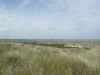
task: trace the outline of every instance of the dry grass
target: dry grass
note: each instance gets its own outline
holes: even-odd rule
[[[56,48],[43,46],[26,45],[18,43],[12,43],[8,44],[0,44],[0,75],[100,75],[100,69],[99,65],[100,61],[99,57],[100,57],[99,51],[100,49],[99,47],[96,47],[92,49],[87,51],[79,50],[78,51],[78,53],[74,52],[77,51],[78,50],[72,51],[71,49],[71,51],[67,49]]]

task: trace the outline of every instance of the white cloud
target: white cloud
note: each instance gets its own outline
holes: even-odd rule
[[[30,5],[30,1],[32,0],[22,0],[22,2],[20,6],[20,8],[26,7],[29,3]]]
[[[8,29],[4,27],[5,28],[1,27],[0,28],[0,33],[8,30]]]
[[[23,8],[31,5],[32,0],[23,0],[22,4],[21,5],[22,8],[20,10],[19,8],[16,10],[12,12],[11,11],[6,9],[3,7],[1,8],[0,6],[0,32],[5,31],[7,32],[7,34],[10,34],[9,37],[13,36],[14,37],[23,37],[23,38],[27,36],[27,38],[40,37],[38,38],[48,37],[48,39],[51,35],[51,38],[68,38],[72,37],[79,38],[83,38],[84,35],[84,38],[89,37],[88,34],[91,35],[98,34],[99,36],[100,28],[100,21],[99,23],[100,15],[100,10],[94,8],[98,7],[95,4],[95,0],[83,0],[85,1],[79,0],[46,0],[39,0],[39,3],[37,2],[37,7],[39,7],[39,4],[41,5],[39,10],[31,6],[30,9],[27,9],[27,8],[21,11]],[[5,38],[6,36],[6,34],[4,34]],[[41,7],[43,6],[44,6],[46,7]],[[38,11],[35,11],[36,10]],[[28,11],[30,12],[27,12]],[[34,12],[31,12],[32,11]],[[44,12],[41,12],[42,11]]]

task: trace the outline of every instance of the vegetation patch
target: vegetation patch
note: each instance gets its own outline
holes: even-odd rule
[[[94,48],[90,50],[84,51],[84,49],[79,49],[75,48],[71,49],[67,48],[60,48],[38,45],[27,44],[17,43],[7,43],[9,44],[3,43],[5,44],[0,44],[0,75],[100,75],[100,71],[99,62],[100,64],[99,55],[100,57],[99,50],[99,46]]]

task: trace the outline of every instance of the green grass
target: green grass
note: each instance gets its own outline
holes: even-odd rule
[[[90,49],[92,50],[76,49],[67,49],[51,47],[46,46],[32,45],[28,44],[14,43],[1,43],[0,46],[0,75],[100,75],[100,49],[99,45],[97,46],[93,46],[95,47]]]

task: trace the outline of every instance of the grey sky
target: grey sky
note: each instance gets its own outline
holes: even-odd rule
[[[100,1],[98,0],[0,0],[0,38],[16,38],[32,39],[53,39],[99,39],[100,37]]]

